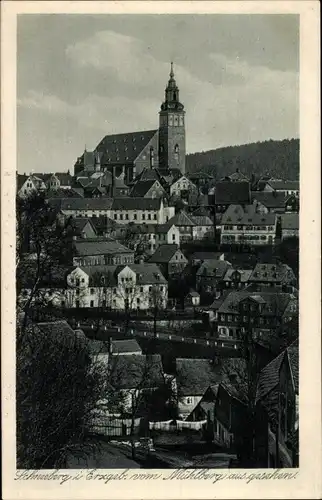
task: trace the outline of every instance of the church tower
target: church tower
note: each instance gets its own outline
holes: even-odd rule
[[[173,63],[171,62],[170,78],[167,86],[165,90],[165,100],[162,104],[159,114],[159,164],[160,168],[178,168],[184,175],[185,171],[185,156],[186,152],[185,141],[185,113],[183,104],[179,101],[179,89],[174,78]]]

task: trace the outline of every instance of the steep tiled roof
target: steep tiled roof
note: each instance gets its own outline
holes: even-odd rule
[[[172,217],[168,222],[177,226],[191,226],[191,227],[196,225],[191,219],[185,212],[181,211]]]
[[[236,203],[246,204],[250,203],[250,184],[247,182],[238,182],[226,181],[216,182],[215,191],[215,204],[218,205],[222,204],[224,205]]]
[[[147,356],[139,354],[134,355],[120,356],[111,356],[110,359],[111,377],[110,381],[117,391],[119,389],[144,388],[154,388],[160,386],[163,382],[163,369],[160,355]]]
[[[77,190],[73,188],[69,189],[57,188],[59,189],[50,190],[46,192],[46,198],[61,198],[83,198],[83,194],[81,193]]]
[[[289,357],[289,361],[293,379],[295,391],[298,395],[299,391],[299,346],[297,341],[293,343],[287,348],[287,352]]]
[[[151,140],[158,131],[156,130],[150,130],[148,131],[144,131],[125,133],[108,135],[103,138],[96,148],[101,154],[101,164],[105,165],[109,163],[133,163],[138,156]]]
[[[178,250],[182,258],[180,258],[180,262],[187,262],[187,260],[182,253],[179,248],[177,244],[163,244],[158,247],[153,255],[150,257],[149,262],[162,263],[168,263],[176,253]]]
[[[247,205],[244,210],[240,205],[230,205],[226,211],[223,215],[221,221],[221,225],[227,225],[225,224],[234,225],[255,225],[259,226],[268,225],[275,225],[276,219],[276,213],[269,213],[263,214],[257,213],[255,205]]]
[[[297,213],[287,213],[281,215],[281,224],[282,230],[299,230],[299,214]]]
[[[207,359],[200,359],[178,358],[176,360],[176,378],[179,394],[185,396],[202,396],[206,390],[211,385],[216,384],[221,380],[222,376],[220,372],[220,367],[213,365],[211,361]]]
[[[247,283],[252,273],[252,271],[250,270],[238,269],[228,268],[223,278],[224,281],[232,281],[232,275],[236,272],[238,272],[240,275],[240,282],[243,283]]]
[[[137,182],[152,181],[158,180],[159,182],[161,179],[159,172],[159,169],[153,168],[152,170],[151,168],[149,169],[146,168],[142,170],[142,171],[136,178]]]
[[[21,189],[21,188],[28,178],[30,176],[28,176],[24,174],[17,174],[17,190]]]
[[[249,178],[243,174],[239,171],[237,171],[232,174],[228,176],[230,180],[235,182],[238,181],[244,181],[249,182]]]
[[[70,225],[74,231],[74,234],[79,235],[87,224],[89,224],[95,232],[95,228],[93,224],[92,223],[91,219],[87,218],[78,217],[76,218],[71,218],[70,221]]]
[[[205,260],[198,270],[197,272],[197,276],[201,276],[219,278],[223,278],[227,270],[230,266],[229,262],[222,260],[217,259],[213,260]]]
[[[115,354],[134,353],[138,354],[142,354],[142,351],[140,346],[136,340],[134,339],[123,339],[121,340],[112,340],[111,345],[112,343],[112,353]]]
[[[59,180],[61,185],[64,186],[70,186],[72,185],[73,177],[67,172],[58,172],[54,174],[58,179]]]
[[[204,206],[200,206],[195,210],[193,211],[192,216],[209,216],[210,214],[210,210]]]
[[[254,269],[250,277],[250,282],[267,282],[274,283],[289,282],[295,279],[294,274],[291,268],[286,264],[278,263],[280,264],[271,264],[257,264]]]
[[[190,216],[190,218],[195,224],[197,226],[213,226],[213,223],[211,219],[207,216],[206,215],[202,216],[197,216],[194,215]]]
[[[127,197],[121,198],[114,198],[111,206],[112,210],[153,210],[155,211],[160,209],[161,203],[161,198],[149,198]]]
[[[134,252],[128,248],[116,241],[103,241],[95,240],[93,241],[83,240],[81,241],[75,241],[73,245],[77,255],[80,256],[108,255],[109,254],[115,255],[121,253],[129,253],[133,254]]]
[[[252,201],[256,201],[260,203],[269,209],[283,208],[287,199],[284,193],[276,192],[254,191],[251,192],[251,197]]]
[[[54,200],[59,206],[60,210],[107,210],[111,208],[114,199],[104,197],[102,198],[65,198]]]
[[[219,313],[240,313],[240,302],[247,298],[265,304],[261,314],[267,316],[283,315],[284,312],[290,301],[293,300],[293,295],[289,293],[281,293],[261,291],[261,292],[248,291],[248,289],[242,290],[244,291],[230,292],[218,310]]]
[[[65,345],[75,348],[75,343],[84,347],[88,347],[88,340],[85,336],[82,330],[73,330],[68,323],[64,320],[58,320],[50,322],[43,322],[35,324],[35,330],[46,336],[49,339],[59,343]]]
[[[267,395],[276,388],[279,382],[281,365],[287,356],[288,358],[293,380],[294,380],[294,389],[297,394],[299,390],[299,355],[298,342],[295,341],[268,364],[261,371],[258,383],[256,397],[257,401],[266,398]]]
[[[273,189],[278,190],[299,190],[299,181],[283,180],[270,180],[266,183],[269,184]]]
[[[147,180],[145,181],[139,181],[135,183],[130,193],[131,197],[144,197],[153,186],[155,184],[156,180]]]

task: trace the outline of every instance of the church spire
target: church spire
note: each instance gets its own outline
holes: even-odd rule
[[[172,80],[174,78],[173,63],[173,62],[171,62],[171,66],[170,75],[169,75]]]
[[[171,62],[170,72],[169,77],[170,75],[167,86],[165,90],[165,100],[161,106],[161,112],[168,109],[183,110],[184,108],[179,99],[179,89],[175,80],[174,75],[173,62]]]

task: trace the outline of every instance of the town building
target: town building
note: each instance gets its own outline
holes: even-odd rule
[[[283,180],[278,180],[272,179],[267,181],[264,188],[262,189],[265,191],[274,191],[278,193],[282,193],[286,196],[294,195],[298,196],[299,194],[299,181]]]
[[[161,244],[157,249],[154,254],[150,257],[148,262],[157,264],[163,272],[166,277],[180,274],[187,265],[188,261],[180,249],[176,244]]]
[[[224,260],[214,259],[216,260],[204,260],[203,262],[197,271],[196,276],[196,290],[201,293],[206,293],[215,294],[219,285],[222,281],[227,271],[231,266],[231,264]]]
[[[134,185],[130,192],[130,196],[134,197],[143,198],[159,198],[166,197],[167,195],[166,191],[158,180],[138,180]]]
[[[78,266],[71,271],[67,277],[67,285],[65,306],[72,307],[97,307],[117,310],[138,309],[148,309],[153,307],[153,302],[154,292],[158,291],[159,297],[158,308],[166,308],[167,303],[168,287],[167,281],[156,264],[146,263],[144,264],[136,264],[112,266]]]
[[[247,288],[245,290],[229,293],[220,305],[217,311],[217,325],[213,324],[219,337],[230,337],[236,339],[240,338],[245,328],[257,329],[264,329],[274,331],[291,321],[298,316],[298,299],[294,294],[290,293],[278,292],[277,290],[267,291],[248,291]]]
[[[86,241],[82,240],[73,240],[73,266],[86,266],[119,265],[134,264],[134,251],[114,240],[101,240],[96,238],[92,240],[86,239]]]
[[[297,213],[286,213],[281,216],[281,234],[282,240],[292,237],[299,237],[299,214]]]
[[[175,180],[174,181],[170,186],[170,196],[176,196],[180,197],[186,193],[190,191],[191,192],[192,191],[196,192],[197,191],[197,187],[187,176],[183,175],[179,179]]]
[[[226,211],[229,206],[233,204],[237,204],[242,206],[249,205],[251,201],[250,186],[249,182],[241,181],[243,182],[238,181],[234,182],[230,181],[221,181],[216,183],[213,194],[209,195],[212,203],[215,207],[216,214],[222,214]]]
[[[243,208],[241,205],[230,205],[222,217],[221,224],[221,234],[220,238],[221,244],[244,245],[254,246],[265,245],[274,245],[276,236],[277,217],[275,213],[260,213],[256,211],[256,206],[252,205],[248,205]]]
[[[271,212],[276,213],[280,213],[280,214],[285,212],[285,207],[287,198],[283,192],[269,191],[252,191],[251,194],[252,203],[256,206],[259,213],[266,213]]]
[[[296,283],[296,278],[294,273],[292,269],[287,264],[279,263],[275,264],[271,263],[261,263],[256,265],[254,269],[249,278],[249,283],[260,287],[272,287],[276,288],[284,286],[294,286]]]
[[[221,380],[221,375],[218,368],[214,366],[211,360],[201,359],[177,358],[176,361],[176,389],[178,396],[178,416],[184,420],[188,419],[191,414],[201,400],[205,392],[210,385],[216,384]]]

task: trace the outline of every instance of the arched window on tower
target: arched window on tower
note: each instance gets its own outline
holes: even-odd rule
[[[173,94],[173,100],[176,101],[177,97],[177,95],[175,91]]]
[[[174,148],[174,154],[176,162],[179,163],[179,147],[177,143]]]

